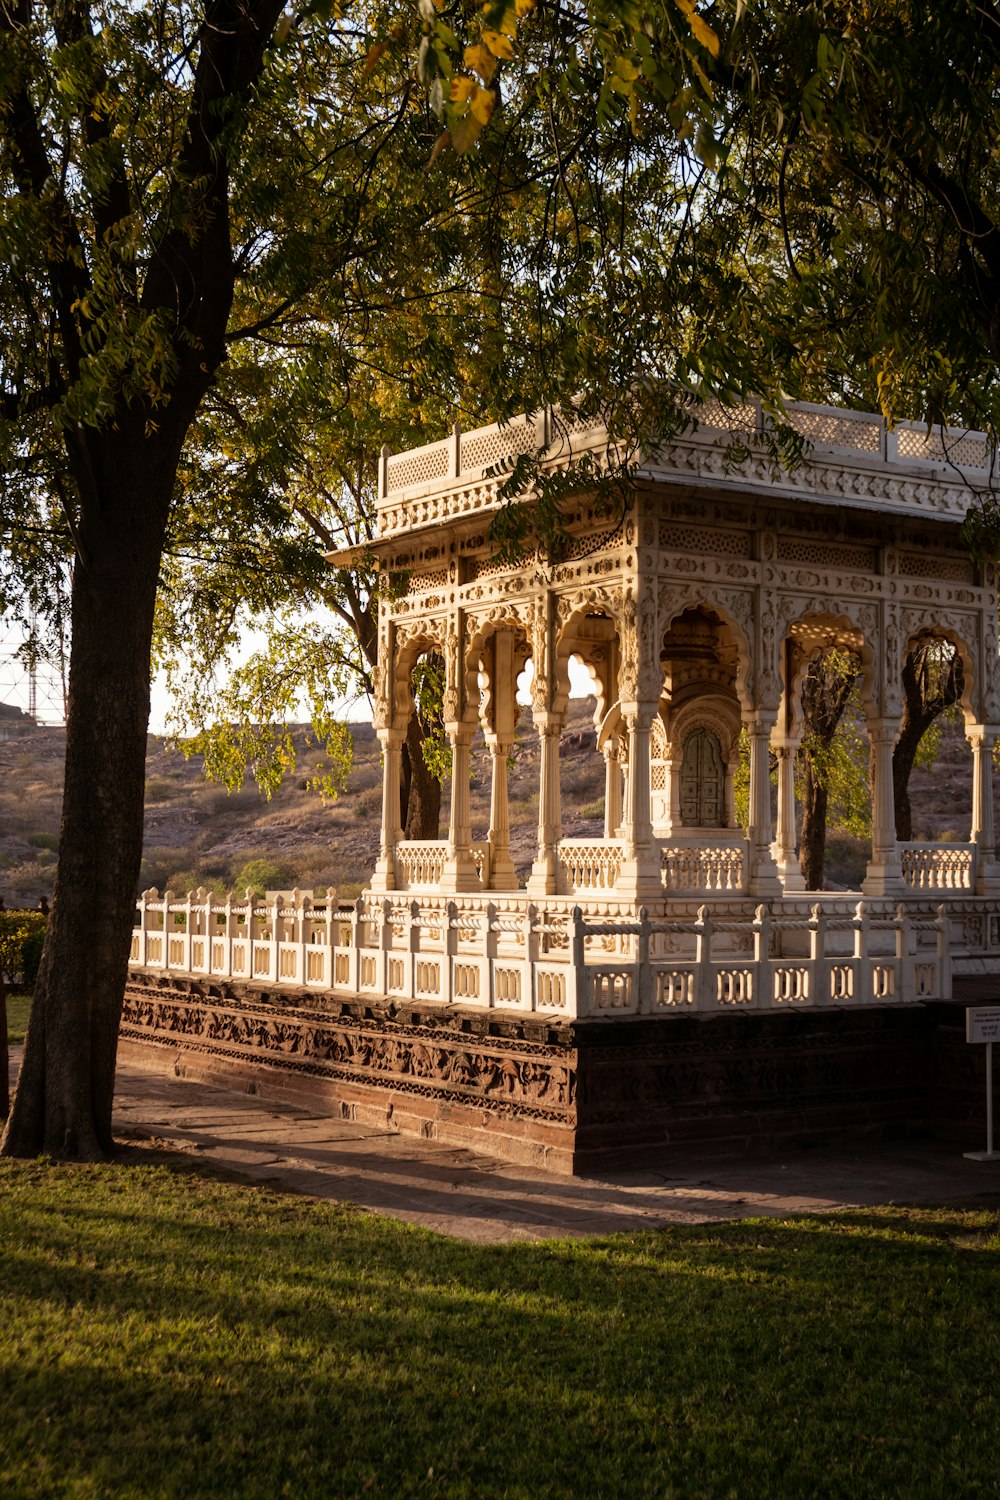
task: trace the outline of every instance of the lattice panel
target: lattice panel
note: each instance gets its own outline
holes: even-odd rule
[[[569,546],[565,555],[566,559],[570,560],[583,556],[587,556],[613,544],[621,535],[623,528],[623,522],[619,522],[615,527],[600,533],[585,535],[574,540]]]
[[[939,427],[930,433],[920,428],[900,428],[896,430],[897,450],[901,458],[912,458],[928,462],[951,463],[959,467],[986,469],[990,464],[989,441],[981,434],[970,434],[960,435],[950,432],[943,433]]]
[[[471,582],[482,579],[487,579],[510,573],[510,566],[495,560],[483,560],[474,562],[469,566],[468,577]]]
[[[874,566],[873,550],[868,547],[842,545],[779,537],[777,545],[778,560],[823,566],[853,568],[869,570]]]
[[[448,582],[448,570],[443,570],[420,572],[413,572],[410,577],[409,588],[410,593],[438,587]]]
[[[971,560],[960,558],[944,559],[918,554],[901,554],[899,561],[899,573],[906,577],[930,578],[967,583],[973,582]]]
[[[440,478],[448,477],[450,443],[446,441],[409,454],[403,454],[389,459],[387,466],[387,489],[389,493]]]
[[[756,436],[757,420],[757,412],[753,406],[727,407],[717,400],[710,400],[693,409],[693,415],[697,421],[699,427],[749,437]]]
[[[870,417],[857,417],[844,413],[791,410],[786,417],[790,426],[813,444],[851,451],[879,453],[881,449],[881,422]]]
[[[505,428],[463,436],[461,443],[461,462],[462,472],[490,466],[533,450],[535,446],[534,424],[520,423]]]
[[[677,552],[715,553],[747,559],[750,555],[750,536],[746,533],[733,530],[716,530],[704,527],[680,525],[662,520],[659,529],[659,546]]]
[[[582,417],[574,406],[566,406],[552,412],[552,438],[555,443],[564,435],[587,430],[599,424],[599,419],[592,417]]]

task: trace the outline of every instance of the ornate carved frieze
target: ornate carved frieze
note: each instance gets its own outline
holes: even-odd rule
[[[317,1077],[390,1087],[394,1093],[414,1094],[502,1113],[572,1123],[575,1117],[576,1074],[568,1047],[510,1037],[485,1039],[441,1026],[410,1026],[391,1020],[359,1020],[285,1008],[272,1012],[229,996],[220,1001],[132,984],[126,989],[121,1034],[130,1040],[178,1045],[233,1062],[264,1063]]]

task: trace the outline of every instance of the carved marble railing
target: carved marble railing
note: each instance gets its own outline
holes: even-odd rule
[[[784,1011],[827,1006],[912,1003],[951,997],[948,917],[942,906],[935,921],[913,921],[901,906],[894,917],[871,919],[862,901],[851,915],[827,915],[817,904],[808,919],[773,919],[766,908],[759,905],[752,923],[713,922],[705,906],[694,923],[655,923],[641,915],[638,923],[575,924],[573,944],[575,1000],[577,1017],[609,1017],[644,1014],[675,1015],[718,1012]],[[601,938],[627,931],[633,937],[634,951],[626,960],[586,962],[586,946]],[[694,954],[689,957],[654,957],[657,937],[682,935],[694,938]],[[800,929],[808,939],[802,956],[783,956],[784,942]],[[729,938],[725,953],[715,950],[717,938]],[[744,945],[744,953],[732,951],[733,938]]]
[[[746,890],[747,870],[746,843],[742,841],[726,845],[666,845],[661,852],[661,877],[664,887],[671,892],[743,894]]]
[[[336,938],[337,911],[335,895],[316,901],[310,892],[275,893],[262,902],[249,890],[242,902],[231,893],[221,901],[203,888],[179,900],[168,890],[161,899],[155,889],[143,893],[138,902],[130,954],[130,966],[191,975],[282,984],[307,988],[329,988],[333,982],[332,954]]]
[[[899,846],[904,881],[914,890],[927,891],[970,891],[976,888],[976,846],[972,844],[942,844],[904,843]]]
[[[575,894],[598,890],[612,890],[620,874],[625,845],[619,840],[562,839],[558,847],[559,867],[559,891],[564,894]]]
[[[449,846],[445,840],[412,840],[398,842],[395,847],[395,863],[398,888],[404,891],[434,890],[440,886],[448,856]],[[489,871],[489,845],[485,842],[477,842],[470,846],[471,855],[481,881],[486,885]]]
[[[448,845],[446,841],[401,841],[395,845],[396,877],[401,889],[434,888],[440,884],[448,854]]]
[[[149,891],[139,900],[129,966],[136,971],[325,991],[332,996],[414,1001],[585,1018],[646,1014],[667,1017],[698,1012],[791,1009],[822,1005],[896,1004],[950,996],[949,925],[944,906],[935,920],[913,918],[904,907],[872,916],[865,904],[774,916],[762,905],[740,919],[738,905],[717,922],[703,905],[694,921],[652,921],[643,907],[636,918],[586,918],[581,907],[541,910],[517,894],[495,902],[475,893],[462,899],[389,897],[363,899],[345,910],[297,891],[260,900],[218,899],[202,890],[180,900]]]

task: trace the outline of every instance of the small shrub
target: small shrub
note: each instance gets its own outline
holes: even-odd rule
[[[263,895],[267,889],[285,889],[293,887],[298,883],[295,873],[287,863],[266,857],[259,856],[248,859],[244,856],[244,863],[235,871],[232,883],[235,890],[241,894],[248,888],[254,889],[259,895]]]
[[[34,926],[25,938],[22,947],[22,960],[21,973],[23,989],[33,991],[37,978],[45,937],[45,927],[43,921]]]
[[[59,851],[59,838],[58,834],[42,833],[34,833],[27,836],[26,842],[33,847],[55,853]]]
[[[605,815],[605,798],[602,796],[590,802],[583,805],[576,810],[579,817],[586,819],[603,819]]]
[[[146,783],[146,801],[151,802],[168,800],[178,792],[178,787],[170,781],[160,778],[153,778]]]
[[[0,968],[8,978],[21,977],[24,986],[30,988],[37,976],[38,966],[46,928],[46,918],[40,912],[12,910],[0,911]]]

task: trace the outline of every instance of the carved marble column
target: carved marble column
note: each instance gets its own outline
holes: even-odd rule
[[[622,774],[620,760],[620,742],[617,735],[611,735],[603,747],[605,763],[605,820],[604,837],[611,839],[616,838],[622,821],[623,797]]]
[[[510,840],[508,794],[508,760],[512,742],[493,735],[489,740],[492,764],[490,820],[489,834],[490,858],[489,887],[495,890],[513,890],[519,887],[510,852]]]
[[[777,758],[778,788],[775,838],[772,850],[782,887],[785,891],[806,889],[796,854],[795,798],[794,766],[797,746],[794,742],[787,740],[774,747]]]
[[[871,745],[874,772],[872,791],[872,855],[862,887],[863,894],[874,896],[902,894],[906,889],[896,837],[892,757],[901,724],[897,717],[869,721],[867,728]]]
[[[527,885],[528,892],[535,895],[553,894],[557,891],[559,874],[558,845],[562,835],[561,812],[561,794],[559,770],[559,750],[562,726],[561,716],[549,710],[535,710],[534,719],[540,739],[540,773],[538,819],[538,850]]]
[[[403,838],[400,823],[400,785],[401,749],[405,734],[403,730],[381,727],[376,732],[381,747],[383,766],[383,790],[379,856],[370,885],[371,890],[377,892],[397,889],[397,874],[395,866],[396,845]]]
[[[973,751],[973,804],[970,840],[976,847],[976,889],[979,894],[994,895],[1000,893],[1000,867],[997,862],[995,820],[993,789],[993,749],[999,729],[992,725],[974,725],[966,732]]]
[[[448,722],[445,726],[452,754],[451,794],[448,836],[448,850],[443,871],[441,889],[448,892],[461,892],[481,889],[481,883],[471,850],[470,787],[470,750],[473,727],[464,723]]]
[[[653,899],[663,896],[659,862],[659,850],[652,831],[650,792],[650,736],[652,723],[660,705],[658,699],[622,704],[622,714],[627,733],[628,773],[625,789],[621,831],[625,846],[620,876],[616,885],[618,893]]]
[[[780,895],[782,887],[772,849],[773,840],[770,783],[770,739],[778,715],[775,711],[758,712],[745,723],[750,740],[749,797],[749,867],[748,874],[750,894],[764,896]]]
[[[489,839],[490,855],[489,887],[498,890],[516,889],[518,884],[510,854],[508,787],[508,758],[514,741],[519,711],[516,700],[516,684],[524,655],[519,654],[514,634],[509,628],[499,628],[484,650],[482,660],[486,673],[486,689],[480,702],[480,718],[491,754],[491,798]]]

